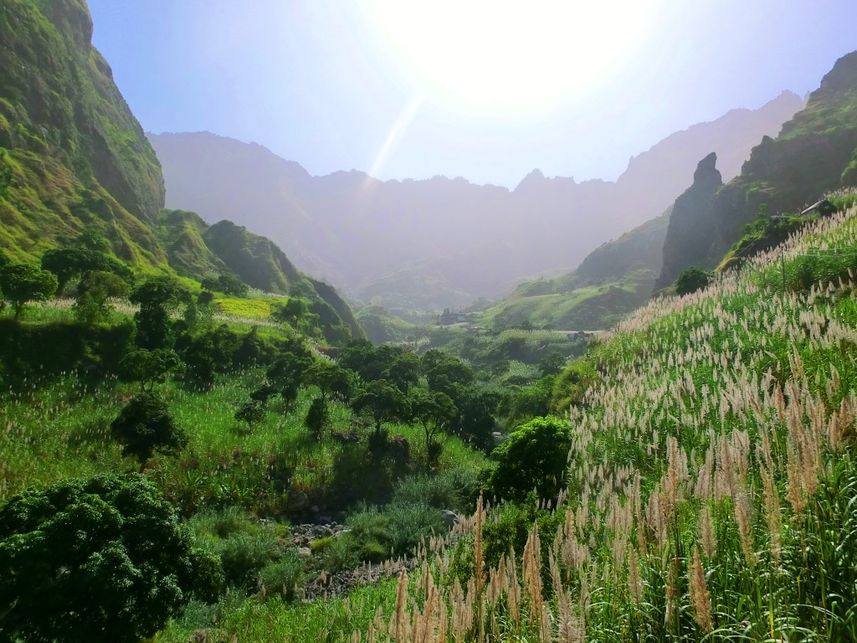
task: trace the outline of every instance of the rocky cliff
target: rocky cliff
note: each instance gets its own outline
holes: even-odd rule
[[[699,162],[696,169],[692,186],[676,199],[670,217],[663,248],[663,261],[660,275],[657,282],[657,287],[662,287],[671,283],[681,271],[711,254],[712,241],[717,226],[712,214],[714,197],[723,185],[721,174],[716,167],[717,156],[712,152]]]

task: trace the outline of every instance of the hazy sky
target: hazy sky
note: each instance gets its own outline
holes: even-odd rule
[[[385,178],[422,178],[440,174],[512,186],[536,166],[549,175],[615,179],[630,158],[669,134],[737,107],[758,107],[787,88],[801,94],[811,91],[838,57],[857,48],[857,0],[600,0],[596,2],[473,0],[361,0],[88,0],[95,24],[94,42],[110,61],[117,83],[144,127],[150,131],[208,131],[262,144],[318,174],[357,168]]]

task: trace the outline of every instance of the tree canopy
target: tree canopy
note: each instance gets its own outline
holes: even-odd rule
[[[188,533],[181,527],[176,512],[155,487],[140,474],[120,476],[100,476],[87,480],[64,481],[44,490],[26,490],[13,498],[0,509],[0,633],[2,640],[135,642],[153,636],[170,618],[178,615],[193,595],[213,601],[223,581],[218,559],[194,547]]]

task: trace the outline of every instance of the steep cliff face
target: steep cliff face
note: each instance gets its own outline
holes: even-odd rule
[[[663,263],[656,287],[662,287],[669,284],[686,268],[700,262],[701,258],[709,256],[712,236],[716,228],[716,223],[712,216],[712,212],[714,197],[723,185],[721,174],[716,167],[717,156],[713,152],[699,162],[695,171],[693,185],[677,198],[672,210],[663,247]]]
[[[164,260],[148,224],[155,218],[165,199],[160,165],[141,128],[113,82],[110,66],[91,45],[92,22],[84,1],[75,0],[4,0],[0,5],[0,217],[4,226],[0,244],[16,256],[26,257],[90,224],[100,227],[110,239],[117,254],[130,261],[154,264]]]
[[[193,212],[163,211],[165,193],[161,166],[142,129],[114,83],[108,62],[91,46],[93,24],[84,0],[0,0],[0,254],[14,260],[35,261],[46,250],[75,238],[84,227],[95,227],[109,240],[116,255],[138,270],[170,270],[198,279],[213,273],[233,272],[254,288],[277,293],[298,293],[308,298],[326,326],[344,325],[356,336],[363,336],[348,306],[331,287],[301,274],[274,243],[226,220],[211,227]]]
[[[712,212],[716,224],[715,237],[705,261],[713,266],[739,237],[745,224],[754,219],[762,205],[770,213],[799,211],[803,206],[815,201],[828,191],[857,184],[857,174],[854,170],[857,153],[857,51],[839,59],[810,96],[806,108],[784,125],[781,134],[775,139],[767,137],[754,149],[741,174],[717,195]]]

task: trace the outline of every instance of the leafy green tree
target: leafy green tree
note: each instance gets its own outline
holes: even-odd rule
[[[305,419],[305,425],[315,438],[316,440],[320,440],[329,421],[329,410],[324,398],[318,397],[313,399],[307,412]]]
[[[41,268],[56,275],[58,284],[57,291],[62,293],[70,280],[81,274],[86,264],[86,252],[78,248],[54,248],[46,251],[41,258]]]
[[[235,419],[245,423],[249,429],[264,420],[266,413],[265,405],[259,400],[252,399],[242,405],[235,414]]]
[[[46,270],[55,274],[58,281],[58,292],[63,293],[67,284],[73,279],[92,271],[111,272],[126,280],[130,279],[131,273],[127,266],[108,254],[108,247],[91,241],[89,246],[82,236],[74,246],[51,249],[42,254],[41,267]]]
[[[407,419],[409,412],[408,402],[404,395],[394,386],[385,380],[373,380],[364,387],[351,402],[352,409],[356,412],[368,414],[374,422],[376,436],[381,434],[382,423],[398,421]]]
[[[181,362],[177,354],[172,349],[159,349],[153,350],[137,349],[129,352],[123,359],[121,364],[124,376],[127,380],[140,382],[144,391],[150,390],[154,384],[165,381],[169,374],[179,369]]]
[[[13,308],[16,320],[19,318],[25,304],[32,301],[45,301],[52,297],[57,291],[57,278],[51,273],[31,265],[10,263],[0,268],[0,290],[5,300],[9,302]]]
[[[152,483],[139,474],[120,476],[100,476],[87,480],[63,481],[43,490],[27,490],[11,498],[0,510],[0,628],[0,639],[9,641],[134,642],[152,637],[170,618],[178,616],[193,596],[213,602],[224,581],[219,561],[214,556],[195,547],[188,533],[182,528],[175,510]]]
[[[272,319],[279,323],[286,324],[297,330],[311,335],[313,329],[317,329],[318,323],[318,316],[312,313],[308,301],[302,297],[291,296],[285,303],[275,305],[271,315]]]
[[[534,419],[513,431],[505,442],[498,446],[492,454],[498,464],[491,477],[491,485],[495,493],[502,498],[523,498],[529,492],[534,490],[539,498],[553,498],[565,485],[568,452],[571,445],[571,429],[565,421],[556,417],[549,416]]]
[[[213,277],[207,277],[201,281],[201,285],[207,290],[211,290],[221,292],[228,295],[238,297],[246,297],[249,292],[249,287],[238,277],[230,273],[226,273]]]
[[[430,391],[444,392],[455,400],[459,395],[459,391],[473,382],[475,378],[472,369],[460,360],[437,350],[430,350],[422,358],[423,371],[426,375]]]
[[[426,457],[426,466],[429,468],[436,465],[442,452],[442,444],[435,439],[446,430],[458,415],[458,410],[450,397],[442,392],[430,392],[423,389],[416,388],[411,390],[408,400],[412,418],[420,424],[424,433]]]
[[[676,282],[676,293],[679,295],[684,295],[696,292],[708,286],[711,281],[711,274],[703,269],[696,267],[691,267],[681,273]]]
[[[141,393],[133,398],[123,409],[111,425],[111,433],[123,446],[123,455],[136,457],[142,467],[155,451],[169,452],[181,448],[186,442],[186,438],[182,431],[176,426],[165,403],[158,397],[151,393]]]
[[[140,347],[148,349],[155,349],[167,347],[172,342],[172,326],[170,320],[170,314],[182,303],[188,301],[188,293],[174,279],[162,276],[150,278],[131,292],[130,301],[139,305],[139,310],[135,315],[135,320],[137,327],[137,343]]]
[[[459,415],[453,424],[453,432],[468,442],[482,449],[489,449],[493,444],[493,438],[492,434],[496,427],[495,413],[502,400],[502,396],[494,391],[481,389],[475,386],[455,386],[454,390],[457,396],[452,398],[459,410]]]
[[[317,360],[304,372],[303,381],[305,385],[315,385],[319,389],[322,399],[326,401],[329,397],[342,402],[347,402],[353,394],[355,383],[353,372],[344,368],[333,362],[322,360]]]
[[[74,308],[76,318],[81,322],[87,325],[92,325],[97,322],[107,319],[111,311],[109,299],[127,297],[129,292],[128,284],[120,277],[114,273],[102,271],[93,271],[85,274],[78,285]]]
[[[392,362],[387,368],[385,372],[384,377],[393,384],[406,395],[410,389],[418,384],[421,372],[421,362],[419,357],[411,352],[403,352],[394,358]]]
[[[297,397],[300,389],[304,382],[305,373],[313,365],[313,358],[303,347],[293,346],[279,355],[266,372],[266,378],[272,389],[279,393],[283,400],[288,405],[293,404]]]

